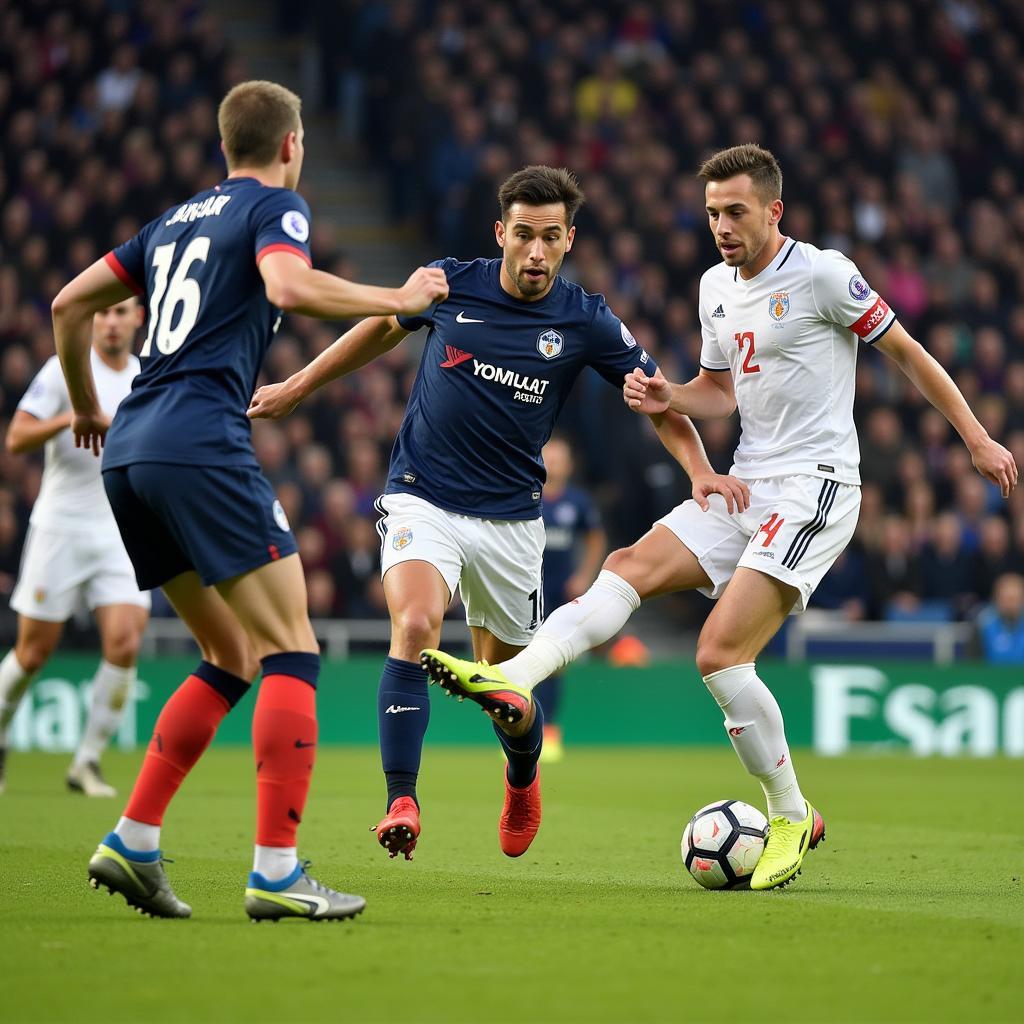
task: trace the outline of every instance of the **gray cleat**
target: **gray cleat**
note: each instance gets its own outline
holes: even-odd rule
[[[107,798],[116,796],[117,792],[115,788],[106,782],[100,770],[98,762],[92,761],[76,765],[74,764],[69,768],[66,778],[67,788],[73,792],[79,792],[88,797],[96,797]]]
[[[309,876],[305,870],[310,864],[306,861],[298,865],[292,875],[272,883],[255,871],[250,873],[245,895],[245,911],[255,924],[263,920],[275,921],[285,918],[298,918],[316,921],[341,920],[352,918],[362,912],[366,905],[365,898],[335,891]]]
[[[116,892],[122,894],[128,904],[144,915],[166,918],[187,918],[191,916],[191,907],[177,898],[170,886],[158,850],[155,859],[142,861],[132,858],[132,852],[127,849],[115,833],[110,833],[102,840],[88,865],[90,885],[97,890],[105,885],[112,895]]]

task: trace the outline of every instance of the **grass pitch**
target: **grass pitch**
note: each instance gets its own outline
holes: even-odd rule
[[[363,748],[321,750],[300,848],[324,882],[366,895],[369,908],[355,923],[250,925],[241,908],[250,855],[254,783],[248,751],[214,747],[202,761],[172,807],[163,833],[172,884],[195,909],[190,922],[138,918],[121,900],[88,889],[85,861],[120,811],[121,801],[87,801],[62,791],[65,758],[37,754],[10,757],[8,792],[0,803],[0,1020],[15,1021],[403,1021],[475,1022],[760,1020],[891,1021],[1021,1021],[1024,942],[1024,830],[1020,762],[859,757],[836,761],[798,755],[802,781],[827,818],[828,844],[809,855],[803,875],[787,890],[762,894],[705,892],[692,882],[679,861],[678,841],[687,816],[712,799],[734,797],[764,803],[729,749],[571,748],[567,760],[544,771],[545,821],[537,841],[523,859],[507,860],[496,845],[502,774],[496,750],[427,748],[421,787],[425,830],[414,862],[388,861],[368,831],[383,809],[376,751]],[[110,754],[106,774],[124,791],[130,784],[140,756]]]

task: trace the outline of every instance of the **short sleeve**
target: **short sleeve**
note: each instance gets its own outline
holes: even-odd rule
[[[44,365],[34,379],[18,404],[17,408],[41,420],[49,419],[70,408],[66,386],[58,358],[54,355]]]
[[[826,250],[821,252],[814,264],[811,277],[813,298],[821,319],[848,329],[869,345],[876,342],[890,329],[896,318],[885,301],[869,285],[859,272],[855,264],[836,250]]]
[[[433,304],[421,312],[411,316],[398,315],[397,321],[404,330],[411,332],[415,331],[423,327],[432,325],[434,315],[440,303]],[[432,268],[441,268],[447,272],[459,262],[454,258],[448,257],[432,261],[425,266]]]
[[[275,252],[290,252],[299,257],[308,265],[313,266],[309,246],[310,230],[310,210],[304,199],[296,193],[288,189],[273,189],[266,197],[262,196],[253,213],[254,239],[254,254],[257,266],[266,255]]]
[[[720,345],[711,315],[708,311],[704,283],[702,279],[701,284],[698,304],[702,343],[701,347],[700,364],[702,369],[713,371],[725,371],[730,369],[730,365]]]
[[[601,297],[590,326],[589,365],[613,386],[621,387],[625,376],[635,368],[639,368],[650,377],[656,372],[657,366],[654,360],[636,341],[625,324],[610,310],[605,299]]]
[[[106,263],[119,279],[137,295],[143,295],[146,276],[144,230],[108,253],[104,258]]]

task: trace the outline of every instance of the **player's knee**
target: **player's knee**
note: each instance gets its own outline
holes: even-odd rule
[[[259,659],[243,637],[200,641],[200,648],[204,660],[240,678],[250,681],[256,676],[260,669]]]
[[[19,664],[24,671],[29,674],[39,671],[46,663],[52,652],[52,648],[43,642],[33,639],[21,640],[15,646],[15,655]]]
[[[726,639],[712,634],[706,636],[703,632],[698,640],[696,655],[696,662],[698,669],[703,677],[742,663],[744,659],[735,645],[729,643]]]
[[[392,616],[393,645],[417,652],[424,648],[436,646],[439,636],[441,623],[425,609],[411,608],[402,610]]]
[[[106,661],[112,664],[125,667],[133,665],[137,662],[140,649],[141,638],[138,632],[132,629],[123,629],[103,639],[103,656]]]
[[[641,553],[637,549],[637,545],[619,549],[609,554],[604,563],[602,568],[617,575],[631,585],[642,599],[650,589],[650,572]]]

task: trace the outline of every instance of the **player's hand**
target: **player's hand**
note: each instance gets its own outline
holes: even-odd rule
[[[420,313],[435,303],[442,301],[448,296],[449,289],[444,271],[439,268],[420,267],[413,273],[399,290],[400,307],[396,314],[410,316]]]
[[[668,410],[672,394],[672,384],[657,370],[653,377],[649,377],[637,366],[624,378],[623,397],[630,409],[646,415],[657,415]]]
[[[702,510],[707,512],[710,506],[708,496],[714,492],[723,496],[729,513],[746,511],[749,507],[750,501],[749,487],[742,481],[730,475],[710,473],[696,475],[692,481],[692,496]]]
[[[73,413],[70,426],[74,436],[76,448],[91,448],[94,455],[99,456],[104,443],[105,436],[110,426],[111,419],[101,412],[89,414]]]
[[[246,414],[251,419],[263,418],[276,419],[289,415],[300,402],[302,397],[297,391],[291,378],[282,382],[259,387],[253,396]]]
[[[988,436],[971,450],[972,460],[977,471],[984,477],[999,486],[1004,499],[1009,497],[1018,480],[1018,468],[1011,453],[1004,447]]]

